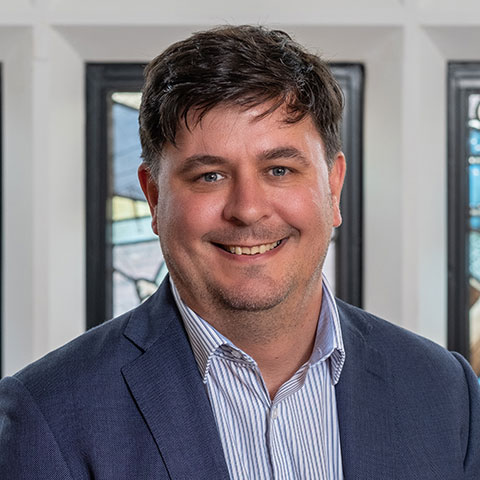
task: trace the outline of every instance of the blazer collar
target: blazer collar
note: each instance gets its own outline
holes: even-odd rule
[[[155,440],[171,478],[193,478],[201,480],[229,479],[229,475],[215,421],[193,354],[166,279],[153,296],[133,312],[124,332],[125,336],[136,345],[143,353],[131,363],[123,367],[122,372],[137,405]]]
[[[338,306],[346,355],[346,359],[339,382],[336,387],[336,395],[343,465],[345,478],[382,478],[395,479],[393,424],[394,406],[391,389],[390,375],[383,354],[375,348],[370,334],[371,326],[365,319],[366,313],[339,301]]]

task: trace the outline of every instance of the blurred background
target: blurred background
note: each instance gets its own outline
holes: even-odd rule
[[[140,152],[137,121],[144,65],[170,44],[196,31],[217,25],[253,23],[284,29],[302,44],[327,58],[345,93],[346,109],[342,133],[348,168],[348,181],[342,200],[345,224],[334,234],[326,268],[329,280],[340,297],[465,355],[480,375],[480,48],[480,4],[475,0],[275,0],[233,2],[180,0],[172,3],[158,0],[0,0],[0,133],[2,182],[1,227],[1,375],[10,374],[95,325],[138,304],[153,292],[166,273],[157,239],[151,232],[149,213],[136,180]]]

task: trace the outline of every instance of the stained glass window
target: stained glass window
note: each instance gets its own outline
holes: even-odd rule
[[[468,125],[469,133],[468,178],[468,211],[469,215],[468,230],[468,259],[469,303],[469,318],[471,362],[476,372],[480,375],[480,92],[470,94],[468,100]]]
[[[111,111],[113,183],[113,190],[111,200],[111,236],[112,258],[113,315],[116,316],[136,306],[154,292],[166,274],[166,267],[159,246],[158,237],[152,232],[150,211],[137,178],[137,169],[140,163],[141,149],[138,134],[138,110],[142,94],[138,92],[114,92],[111,96]]]
[[[137,175],[141,152],[138,134],[138,115],[144,66],[137,64],[88,64],[87,69],[87,302],[87,328],[100,323],[107,318],[118,315],[134,307],[154,292],[167,273],[157,236],[152,233],[150,212],[138,182]],[[343,225],[335,231],[325,267],[337,294],[351,303],[361,306],[361,225],[362,192],[361,183],[363,69],[361,65],[349,64],[333,65],[333,71],[345,93],[346,109],[342,127],[344,150],[349,161],[349,172],[342,196]]]
[[[469,360],[475,372],[480,376],[480,64],[468,62],[453,63],[449,63],[449,114],[448,197],[449,201],[448,242],[448,290],[449,332],[448,345],[450,349],[459,351]]]

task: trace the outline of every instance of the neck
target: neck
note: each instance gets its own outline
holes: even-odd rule
[[[311,325],[306,325],[305,328],[292,331],[291,335],[279,337],[266,344],[259,345],[250,343],[246,345],[236,342],[234,342],[237,346],[250,355],[257,363],[272,401],[281,386],[294,375],[299,368],[308,361],[311,355],[314,344],[317,324],[312,322]]]

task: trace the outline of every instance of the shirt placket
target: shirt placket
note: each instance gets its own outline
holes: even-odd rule
[[[271,478],[271,468],[268,456],[268,448],[265,442],[265,432],[270,403],[267,391],[260,373],[256,364],[248,361],[241,352],[234,349],[223,347],[213,355],[211,362],[211,374],[217,375],[216,369],[222,364],[230,369],[232,373],[230,380],[235,383],[234,389],[237,395],[241,395],[249,398],[251,402],[249,410],[255,411],[255,415],[241,415],[244,420],[249,419],[250,423],[247,427],[227,429],[221,436],[224,450],[229,450],[231,454],[227,460],[232,480],[253,480],[260,478],[267,480]],[[261,438],[266,453],[254,459],[253,455],[259,453],[245,446],[258,443]],[[214,408],[215,415],[221,410]],[[248,389],[244,384],[248,382]],[[222,420],[217,417],[217,422]]]

